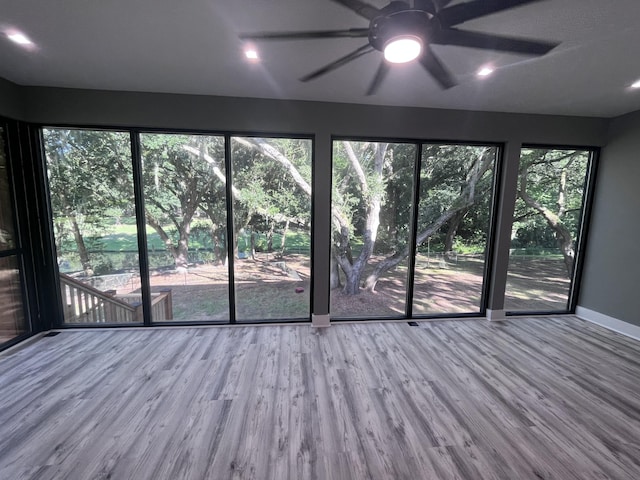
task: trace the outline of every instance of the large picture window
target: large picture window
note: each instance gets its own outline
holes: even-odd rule
[[[311,200],[312,142],[306,139],[244,137],[231,137],[231,159],[233,184],[234,266],[235,300],[236,317],[238,321],[250,321],[276,319],[308,319],[310,315],[311,245]]]
[[[570,309],[571,292],[574,279],[583,211],[587,176],[592,152],[587,150],[536,148],[524,148],[521,153],[518,183],[518,190],[512,232],[512,238],[505,299],[505,310],[530,312],[565,311]]]
[[[333,227],[331,278],[331,316],[347,318],[404,317],[406,313],[406,302],[408,275],[408,253],[400,258],[396,254],[407,250],[410,240],[410,223],[413,199],[413,183],[417,146],[412,144],[340,140],[333,143],[333,185],[331,210]]]
[[[227,217],[225,155],[225,139],[221,136],[143,133],[140,137],[142,160],[147,246],[152,297],[152,321],[230,321],[227,245]]]
[[[172,133],[56,128],[43,129],[64,324],[230,323],[310,319],[312,312],[312,257],[313,141],[307,138],[249,135]],[[488,275],[499,145],[343,139],[332,140],[332,191],[326,215],[331,218],[331,253],[324,279],[329,279],[329,314],[334,319],[414,318],[480,315],[487,307]],[[504,308],[511,312],[567,311],[571,308],[591,150],[522,148]],[[12,212],[3,210],[0,216],[0,248],[4,248],[7,302],[18,305],[19,258],[15,256]],[[0,177],[0,200],[6,206],[8,189]],[[17,316],[11,322],[24,326],[24,318]]]
[[[130,135],[124,132],[89,130],[45,129],[43,133],[51,199],[55,242],[65,324],[99,324],[142,323],[143,317],[132,170]]]
[[[481,146],[434,144],[423,144],[420,172],[420,187],[413,303],[414,316],[459,313],[476,313],[481,312],[485,279],[485,262],[487,254],[492,211],[494,170],[498,149],[494,146]]]
[[[344,140],[334,142],[333,159],[333,198],[332,202],[333,236],[331,287],[331,315],[335,317],[354,318],[424,316],[447,314],[476,313],[481,312],[485,280],[485,262],[491,222],[494,171],[498,149],[494,146],[360,142]],[[416,196],[414,182],[417,161],[419,168],[419,191]],[[415,259],[413,271],[409,262],[415,250]],[[413,207],[417,197],[417,213]]]
[[[312,142],[308,139],[243,137],[176,133],[140,133],[132,137],[129,132],[47,128],[43,133],[65,324],[168,323],[226,323],[239,321],[310,319]],[[131,158],[137,142],[139,146],[140,158]],[[140,179],[141,189],[136,195],[134,178]],[[135,217],[143,211],[143,219]],[[144,224],[144,233],[137,229]]]

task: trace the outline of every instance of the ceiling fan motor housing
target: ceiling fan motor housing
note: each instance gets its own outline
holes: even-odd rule
[[[371,46],[380,51],[383,51],[387,43],[394,38],[402,36],[410,36],[418,38],[423,45],[428,41],[428,36],[431,26],[432,14],[424,10],[418,10],[409,8],[404,2],[393,2],[380,11],[383,15],[378,16],[371,20],[368,39]]]

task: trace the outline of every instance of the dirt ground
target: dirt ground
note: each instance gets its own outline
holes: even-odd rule
[[[236,260],[234,276],[236,287],[235,300],[237,321],[245,321],[296,318],[307,319],[309,314],[310,274],[308,257],[291,255],[283,259]],[[429,315],[478,312],[481,300],[484,265],[481,257],[459,257],[449,260],[428,258],[419,256],[416,263],[413,305],[414,315]],[[229,292],[227,266],[204,264],[194,266],[184,271],[160,270],[153,272],[151,279],[152,291],[172,290],[174,320],[207,321],[228,321]],[[510,265],[505,306],[507,310],[538,311],[566,309],[569,284],[562,261],[523,257],[514,259]],[[330,313],[333,317],[346,318],[404,317],[405,311],[407,266],[401,265],[381,278],[373,292],[363,290],[356,296],[345,295],[338,289],[331,291]],[[139,284],[134,281],[118,292],[139,291]],[[373,258],[372,265],[379,259]]]

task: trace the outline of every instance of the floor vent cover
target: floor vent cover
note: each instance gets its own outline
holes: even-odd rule
[[[408,325],[413,326],[418,326],[418,323],[414,321],[410,321],[412,322],[408,322]]]
[[[61,332],[50,332],[46,334],[45,333],[44,337],[53,337],[59,334]]]

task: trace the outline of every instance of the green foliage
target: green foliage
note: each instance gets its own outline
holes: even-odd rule
[[[512,244],[514,248],[536,247],[549,248],[557,248],[556,234],[538,210],[527,205],[522,197],[522,174],[526,171],[526,194],[544,208],[558,215],[559,220],[575,237],[578,231],[589,156],[588,151],[542,149],[523,149],[520,162],[519,196],[515,207]]]
[[[83,247],[84,237],[95,237],[107,233],[111,218],[118,218],[126,214],[133,204],[132,164],[130,155],[129,134],[121,132],[56,129],[44,129],[43,134],[44,147],[48,170],[51,201],[54,219],[54,233],[57,247],[60,252],[71,242],[75,243],[81,258],[86,257],[85,268],[89,269],[92,263],[95,268],[101,260],[95,255],[90,255],[86,250],[99,251],[97,245]]]

